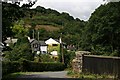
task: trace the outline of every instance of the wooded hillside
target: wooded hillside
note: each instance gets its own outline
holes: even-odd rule
[[[64,13],[60,13],[55,10],[50,9],[46,9],[43,7],[39,6],[34,9],[30,9],[25,7],[20,7],[17,5],[13,4],[3,3],[3,27],[3,40],[5,40],[5,38],[9,36],[16,37],[20,36],[21,34],[30,36],[32,39],[33,29],[34,31],[36,40],[37,38],[37,32],[40,32],[39,39],[42,40],[47,39],[51,37],[53,38],[57,38],[57,39],[61,36],[63,41],[68,45],[73,44],[71,45],[75,45],[76,49],[81,50],[86,50],[91,51],[95,54],[100,54],[109,55],[120,56],[118,53],[120,53],[120,22],[119,24],[120,18],[120,2],[114,2],[116,3],[111,2],[110,3],[102,5],[93,12],[89,20],[85,22],[77,18],[75,19],[67,13],[63,12]],[[42,27],[40,26],[41,24],[42,26]]]

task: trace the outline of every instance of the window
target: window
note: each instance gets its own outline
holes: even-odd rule
[[[38,48],[38,44],[33,44],[34,49],[35,48]]]
[[[58,46],[58,44],[52,44],[52,46]]]

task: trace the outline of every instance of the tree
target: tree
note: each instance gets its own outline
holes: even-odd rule
[[[25,25],[24,21],[22,20],[15,22],[13,26],[12,28],[11,26],[12,30],[12,31],[15,35],[17,38],[20,34],[21,35],[23,36],[28,34],[29,30],[29,28],[26,28]]]
[[[85,47],[86,48],[89,50],[97,52],[107,53],[111,53],[119,51],[118,52],[119,54],[120,50],[120,25],[119,20],[120,22],[120,17],[119,13],[120,9],[119,4],[120,6],[120,2],[115,2],[117,3],[110,2],[110,3],[103,5],[102,5],[97,9],[96,9],[94,13],[93,12],[88,22],[87,23],[86,27],[84,29],[83,36],[82,34],[83,38],[82,43],[84,48],[86,51]]]
[[[5,58],[6,58],[11,61],[18,61],[22,59],[24,59],[32,61],[34,60],[34,54],[32,52],[30,44],[27,38],[28,37],[20,37],[14,47],[12,51],[7,52]]]
[[[68,51],[65,49],[63,49],[64,62],[64,63],[67,68],[71,68],[72,67],[71,63],[75,56],[75,52],[73,51]],[[62,54],[57,55],[59,56],[59,61],[62,62]]]
[[[11,27],[13,26],[14,22],[15,22],[20,19],[26,16],[28,14],[26,13],[27,11],[28,6],[29,8],[33,6],[37,1],[37,0],[33,1],[34,2],[31,1],[27,4],[23,4],[23,6],[21,7],[19,7],[20,3],[19,2],[11,3],[13,4],[10,3],[2,2],[2,27],[3,25],[2,30],[3,38],[2,36],[3,41],[4,41],[6,37],[10,37],[15,35],[14,34],[12,31]]]
[[[11,28],[9,28],[13,25],[14,21],[15,21],[23,17],[25,16],[23,15],[25,15],[23,11],[18,5],[14,4],[6,3],[2,2],[2,27],[3,25],[2,29],[3,39],[4,41],[6,37],[10,37],[14,35]]]

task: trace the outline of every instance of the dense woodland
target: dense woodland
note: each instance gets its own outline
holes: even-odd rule
[[[35,37],[37,40],[37,33],[40,32],[39,38],[40,40],[44,40],[50,38],[50,37],[59,39],[58,38],[62,37],[62,41],[66,43],[68,45],[75,45],[76,49],[74,50],[84,50],[91,51],[93,55],[94,54],[103,55],[120,56],[120,22],[119,24],[120,18],[120,2],[115,2],[117,3],[110,2],[110,3],[102,5],[94,11],[88,21],[84,21],[77,18],[76,19],[71,16],[67,13],[64,12],[60,13],[55,10],[50,9],[46,9],[43,7],[39,6],[34,9],[30,9],[30,7],[23,6],[21,7],[20,8],[18,4],[3,3],[2,11],[2,15],[3,33],[3,42],[6,38],[7,37],[13,37],[30,36],[32,39],[33,37],[33,30],[35,34],[34,38]]]

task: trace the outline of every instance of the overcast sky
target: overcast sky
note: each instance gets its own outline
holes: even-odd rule
[[[34,9],[36,6],[41,6],[46,8],[50,8],[56,10],[61,13],[62,12],[67,12],[68,13],[75,18],[79,18],[79,19],[87,21],[89,18],[92,12],[93,13],[94,12],[96,8],[100,6],[100,5],[104,3],[103,0],[38,0],[34,6],[33,5]]]

